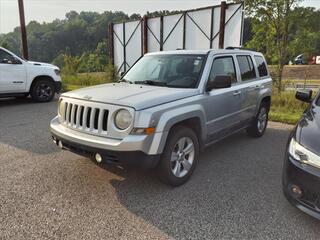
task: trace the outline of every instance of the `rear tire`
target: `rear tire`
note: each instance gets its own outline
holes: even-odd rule
[[[269,106],[266,102],[262,102],[260,106],[259,110],[255,118],[247,129],[247,134],[252,137],[259,137],[263,136],[267,127],[268,122],[269,110]]]
[[[157,167],[157,171],[160,178],[163,182],[169,185],[174,186],[178,186],[183,184],[188,181],[192,174],[196,166],[198,159],[199,146],[199,142],[197,137],[195,133],[189,128],[182,126],[178,126],[173,128],[170,132],[163,152],[159,163]]]
[[[43,79],[39,80],[33,84],[31,89],[30,94],[32,98],[35,102],[48,102],[52,100],[55,94],[55,87],[52,81],[51,81],[47,79]]]

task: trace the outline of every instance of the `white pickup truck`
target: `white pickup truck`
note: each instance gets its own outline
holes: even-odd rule
[[[35,102],[47,102],[52,100],[55,94],[60,92],[61,88],[61,84],[60,69],[56,66],[50,64],[37,62],[33,62],[25,60],[5,49],[0,47],[0,97],[26,97],[30,95]]]

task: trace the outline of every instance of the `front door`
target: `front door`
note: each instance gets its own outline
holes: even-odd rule
[[[232,87],[228,88],[218,89],[214,89],[207,93],[206,109],[207,119],[207,125],[208,135],[209,141],[218,138],[222,137],[230,131],[236,126],[240,123],[240,117],[239,115],[241,107],[241,90],[238,89],[238,85],[235,63],[233,56],[217,56],[213,61],[211,69],[209,78],[219,75],[227,75],[231,76],[232,80]]]
[[[0,50],[0,93],[16,93],[25,92],[26,90],[26,72],[24,64],[19,60],[9,53],[1,49]]]

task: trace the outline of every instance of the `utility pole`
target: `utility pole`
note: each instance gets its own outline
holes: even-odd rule
[[[224,48],[224,43],[225,31],[225,27],[226,13],[227,5],[225,1],[222,1],[221,4],[220,22],[220,26],[219,41],[219,48],[222,49]]]
[[[22,54],[24,58],[28,60],[29,57],[28,52],[27,34],[26,33],[25,19],[24,8],[23,0],[18,0],[19,10],[20,20],[21,36],[22,50]]]

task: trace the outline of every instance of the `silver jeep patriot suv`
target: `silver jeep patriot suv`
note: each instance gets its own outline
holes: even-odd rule
[[[120,165],[137,165],[149,168],[156,168],[161,179],[170,185],[177,186],[186,182],[192,174],[197,164],[199,151],[203,150],[206,146],[243,129],[252,137],[261,137],[264,133],[267,125],[271,99],[272,83],[265,59],[261,53],[251,51],[235,49],[223,50],[180,50],[147,54],[138,61],[124,74],[119,82],[90,87],[62,94],[59,100],[58,115],[51,122],[50,127],[54,143],[64,149],[92,157],[99,163],[104,162]]]

